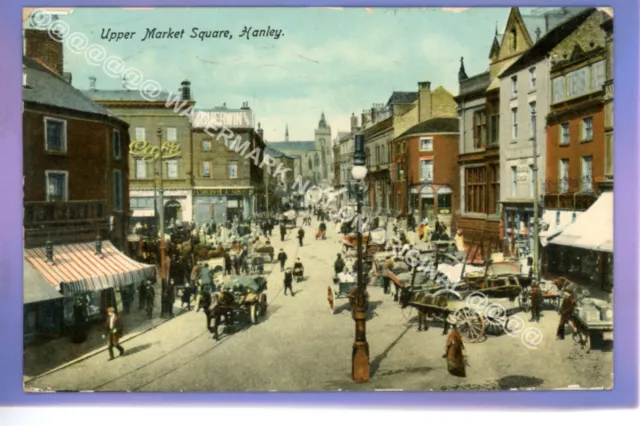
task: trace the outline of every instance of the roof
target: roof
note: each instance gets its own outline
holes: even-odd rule
[[[418,92],[406,92],[394,91],[388,101],[387,105],[395,103],[412,103],[416,100],[418,96]]]
[[[560,24],[554,27],[542,37],[516,61],[506,70],[501,75],[510,75],[520,70],[541,60],[554,48],[592,15],[597,10],[594,8],[588,8],[575,15],[571,16]]]
[[[500,77],[504,74],[506,70],[510,68],[520,57],[516,57],[508,60],[504,63],[500,70],[487,88],[486,91],[490,91],[496,89],[500,87]]]
[[[94,102],[89,98],[62,78],[38,62],[28,57],[23,57],[23,71],[27,77],[27,87],[23,87],[23,102],[29,102],[82,112],[113,117],[108,110]]]
[[[432,133],[459,133],[459,118],[445,118],[437,117],[422,122],[412,127],[399,136],[400,139],[415,134]]]
[[[23,264],[23,304],[36,303],[58,299],[63,297],[61,293],[60,293],[41,276],[30,263],[25,261]]]
[[[298,141],[284,142],[269,142],[269,146],[273,148],[283,152],[290,151],[313,151],[316,149],[314,141]]]
[[[117,89],[119,90],[102,90],[92,89],[81,91],[87,96],[94,100],[101,101],[125,101],[150,102],[150,100],[142,96],[141,92],[137,90]],[[165,101],[171,97],[178,97],[180,100],[180,95],[174,92],[162,91],[156,96],[156,101]]]
[[[273,158],[280,158],[284,157],[287,158],[291,158],[291,157],[267,145],[265,149],[265,154],[266,154]]]

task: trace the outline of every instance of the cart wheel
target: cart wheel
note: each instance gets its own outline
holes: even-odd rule
[[[329,307],[333,314],[335,311],[335,299],[333,291],[333,290],[330,285],[328,288],[328,294],[327,298],[329,305]]]
[[[526,313],[530,311],[530,306],[528,300],[527,300],[525,295],[521,293],[518,297],[518,304],[522,311]]]
[[[477,342],[484,334],[484,321],[481,315],[473,309],[465,307],[455,312],[455,316],[458,321],[458,329],[464,338],[465,341],[471,343]]]
[[[257,324],[258,320],[258,315],[259,305],[256,303],[252,303],[250,307],[250,319],[252,324]]]
[[[262,294],[260,298],[260,316],[265,316],[267,312],[267,296],[266,294]]]

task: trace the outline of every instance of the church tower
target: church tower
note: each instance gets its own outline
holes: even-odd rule
[[[315,133],[315,144],[316,150],[320,155],[320,167],[321,179],[325,180],[329,178],[329,172],[331,165],[332,158],[331,141],[331,129],[326,120],[324,113],[323,111]]]

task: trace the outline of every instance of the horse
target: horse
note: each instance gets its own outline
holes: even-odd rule
[[[441,316],[445,313],[448,303],[447,298],[441,295],[437,296],[422,291],[410,293],[407,289],[403,289],[400,297],[402,309],[406,308],[411,303],[416,303],[424,306],[416,307],[418,314],[418,331],[422,331],[424,324],[424,330],[428,331],[428,319],[435,316]]]
[[[223,291],[213,296],[213,307],[208,314],[208,324],[213,318],[214,322],[213,327],[210,327],[210,331],[214,334],[213,338],[219,341],[219,335],[218,330],[224,316],[225,321],[225,330],[229,334],[233,333],[234,308],[235,302],[233,294],[228,291]]]

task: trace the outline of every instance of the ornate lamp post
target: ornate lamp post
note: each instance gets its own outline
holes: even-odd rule
[[[158,137],[158,157],[160,165],[159,170],[159,213],[160,239],[160,274],[162,285],[162,290],[164,295],[165,280],[167,282],[166,259],[165,230],[164,203],[164,191],[163,172],[162,139],[163,133],[161,127],[158,127],[156,132]],[[164,310],[162,310],[163,314]]]
[[[357,228],[356,232],[357,248],[357,289],[353,312],[353,316],[355,323],[355,340],[353,344],[352,361],[352,378],[355,383],[365,383],[369,382],[369,349],[366,337],[366,313],[365,304],[366,284],[363,277],[362,229],[362,206],[363,190],[362,183],[366,177],[368,169],[365,166],[364,135],[355,135],[355,151],[352,172],[352,176],[356,182],[357,208]]]

